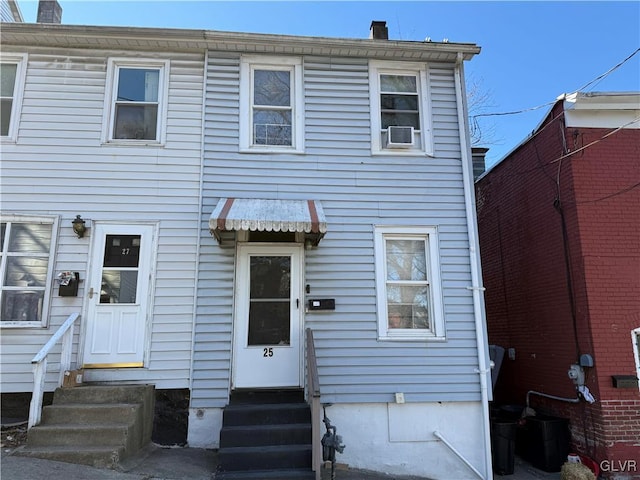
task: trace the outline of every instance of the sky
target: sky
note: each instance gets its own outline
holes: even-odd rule
[[[553,102],[562,94],[577,91],[640,91],[640,2],[527,1],[519,2],[497,1],[280,1],[130,0],[60,0],[63,24],[182,28],[224,31],[347,38],[368,38],[371,20],[386,20],[391,40],[423,41],[428,37],[435,42],[444,41],[477,44],[483,50],[465,65],[467,90],[472,98],[470,113],[484,115],[477,118],[482,132],[479,146],[488,147],[487,166],[493,165],[526,139],[548,112]],[[37,0],[17,0],[25,22],[36,22]]]

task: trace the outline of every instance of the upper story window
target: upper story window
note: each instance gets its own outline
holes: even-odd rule
[[[0,326],[22,327],[46,326],[46,316],[53,273],[53,254],[57,229],[57,219],[52,217],[8,216],[2,216],[0,223],[0,240],[1,244],[0,267]]]
[[[303,119],[302,64],[299,58],[251,56],[243,56],[241,66],[241,82],[240,149],[246,151],[285,152],[303,152]]]
[[[167,98],[167,77],[169,69],[169,61],[164,61],[137,59],[109,59],[109,77],[111,96],[106,109],[109,113],[108,131],[105,136],[105,141],[112,142],[156,144],[164,144],[165,132],[164,132]]]
[[[370,61],[370,88],[372,139],[372,153],[414,154],[432,154],[431,121],[427,83],[427,72],[425,64],[407,63],[395,63]]]
[[[445,334],[440,275],[437,232],[434,227],[375,227],[376,284],[378,305],[378,331],[380,339],[444,339]]]
[[[0,55],[0,137],[4,140],[15,141],[17,134],[17,129],[22,102],[22,96],[24,80],[24,71],[26,63],[26,54],[8,55]]]

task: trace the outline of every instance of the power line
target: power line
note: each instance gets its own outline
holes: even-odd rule
[[[504,112],[485,113],[473,115],[471,118],[475,119],[479,117],[502,116],[519,114],[537,110],[551,105],[555,104],[558,99],[533,107],[519,110]],[[604,73],[593,79],[575,91],[578,92],[583,91],[589,86],[598,82],[623,65],[640,52],[640,48],[638,48],[623,60],[608,70]]]
[[[547,163],[549,164],[557,163],[562,160],[588,148],[600,142],[619,131],[632,124],[636,123],[640,121],[640,117],[636,117],[635,119],[627,123],[616,128],[604,135],[600,138],[586,145],[561,156],[558,158]]]

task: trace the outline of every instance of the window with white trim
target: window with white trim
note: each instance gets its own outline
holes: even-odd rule
[[[53,273],[53,255],[57,230],[57,217],[39,217],[8,215],[0,218],[0,239],[1,243],[0,266],[0,326],[5,327],[34,327],[45,326]]]
[[[640,380],[640,327],[635,329],[631,332],[632,338],[633,351],[635,360],[636,368],[636,377]],[[640,381],[639,385],[640,388]]]
[[[378,323],[378,333],[380,339],[444,339],[445,333],[440,274],[437,231],[436,227],[397,227],[377,226],[374,230]]]
[[[240,151],[288,152],[303,152],[303,118],[302,63],[300,58],[253,56],[243,56],[241,61],[240,130]]]
[[[139,59],[109,59],[109,77],[111,96],[108,100],[108,104],[105,110],[109,112],[108,129],[105,133],[105,141],[112,142],[154,144],[163,144],[165,135],[164,131],[167,99],[167,79],[169,68],[169,61],[163,61]]]
[[[370,61],[370,93],[372,136],[372,153],[415,154],[433,154],[430,108],[426,65],[421,63],[409,63]]]
[[[22,102],[22,96],[24,80],[24,71],[26,63],[27,54],[2,54],[0,57],[0,138],[4,140],[15,141],[17,134],[17,129]]]

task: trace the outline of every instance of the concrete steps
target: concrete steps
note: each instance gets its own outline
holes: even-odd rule
[[[310,408],[304,401],[304,396],[302,390],[267,390],[252,392],[233,392],[230,403],[224,410],[218,455],[219,464],[215,479],[227,480],[274,479],[313,479],[314,475],[311,469],[311,421]]]
[[[153,425],[154,403],[154,387],[150,385],[86,385],[72,388],[59,388],[55,391],[52,405],[43,408],[41,424],[29,430],[26,447],[15,453],[20,455],[108,468],[115,468],[122,461],[136,453],[150,442]]]

